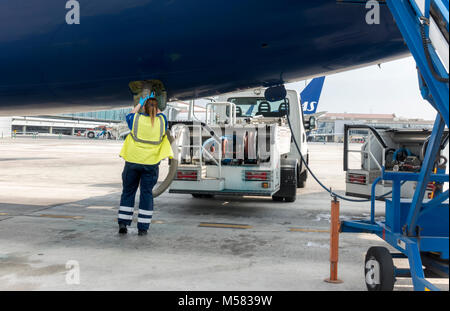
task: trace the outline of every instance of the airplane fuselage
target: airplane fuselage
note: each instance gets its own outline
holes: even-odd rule
[[[0,2],[0,114],[8,114],[19,109],[31,113],[36,110],[48,112],[75,110],[89,110],[131,105],[132,96],[127,84],[132,81],[158,79],[164,83],[170,99],[184,99],[203,97],[258,86],[292,81],[335,72],[401,57],[407,54],[407,49],[388,9],[383,5],[380,12],[381,24],[366,24],[367,9],[361,4],[337,4],[335,0],[294,1],[290,0],[265,1],[251,0],[208,1],[204,0],[80,0],[80,24],[67,24],[66,0],[6,0]]]

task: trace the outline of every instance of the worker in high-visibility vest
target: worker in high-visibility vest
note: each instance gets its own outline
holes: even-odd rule
[[[139,235],[146,235],[150,225],[153,213],[153,198],[152,191],[158,179],[159,167],[160,161],[168,157],[172,159],[173,155],[170,143],[166,135],[167,127],[167,118],[158,110],[158,102],[153,93],[145,98],[141,98],[139,104],[126,116],[126,120],[131,131],[125,140],[120,156],[126,161],[122,175],[123,187],[118,215],[119,234],[127,234],[127,226],[131,225],[134,209],[135,197],[138,187],[140,187],[140,196],[137,227]],[[142,107],[144,113],[139,113]]]

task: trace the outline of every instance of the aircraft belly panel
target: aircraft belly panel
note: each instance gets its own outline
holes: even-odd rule
[[[364,6],[336,4],[335,0],[293,1],[272,1],[238,0],[214,2],[204,0],[192,1],[106,0],[86,1],[80,0],[80,24],[67,25],[65,21],[66,10],[64,1],[56,0],[39,1],[19,0],[0,1],[0,114],[20,103],[31,108],[57,107],[67,109],[71,106],[95,108],[122,106],[132,102],[128,86],[129,81],[153,79],[161,80],[167,88],[169,98],[183,99],[208,96],[244,88],[279,82],[281,78],[286,82],[405,55],[406,48],[387,8],[381,9],[381,25],[366,25]]]

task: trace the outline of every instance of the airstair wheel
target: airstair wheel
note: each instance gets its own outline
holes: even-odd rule
[[[384,247],[375,246],[370,248],[369,249],[366,254],[365,261],[365,265],[364,269],[366,285],[369,291],[392,291],[394,287],[395,279],[393,259],[388,249]]]

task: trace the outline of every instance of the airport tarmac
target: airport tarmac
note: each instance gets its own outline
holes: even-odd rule
[[[212,199],[196,199],[188,195],[165,193],[156,199],[153,220],[148,236],[138,237],[135,221],[126,236],[119,236],[116,220],[121,190],[121,176],[123,161],[118,155],[123,142],[102,140],[34,138],[0,139],[0,290],[257,290],[316,290],[321,291],[366,290],[364,279],[364,256],[369,246],[388,245],[375,236],[366,234],[340,234],[339,278],[343,280],[343,284],[330,284],[323,281],[329,274],[329,238],[330,196],[309,176],[305,189],[298,189],[296,203],[275,203],[269,198],[243,197],[216,197]],[[340,193],[346,188],[342,168],[342,144],[311,143],[310,148],[310,165],[324,183]],[[341,202],[341,218],[368,217],[370,204]],[[413,290],[410,279],[398,279],[395,290]],[[378,216],[382,216],[383,203],[377,203]],[[73,277],[75,270],[79,271],[79,280]],[[448,290],[448,280],[441,286]]]

